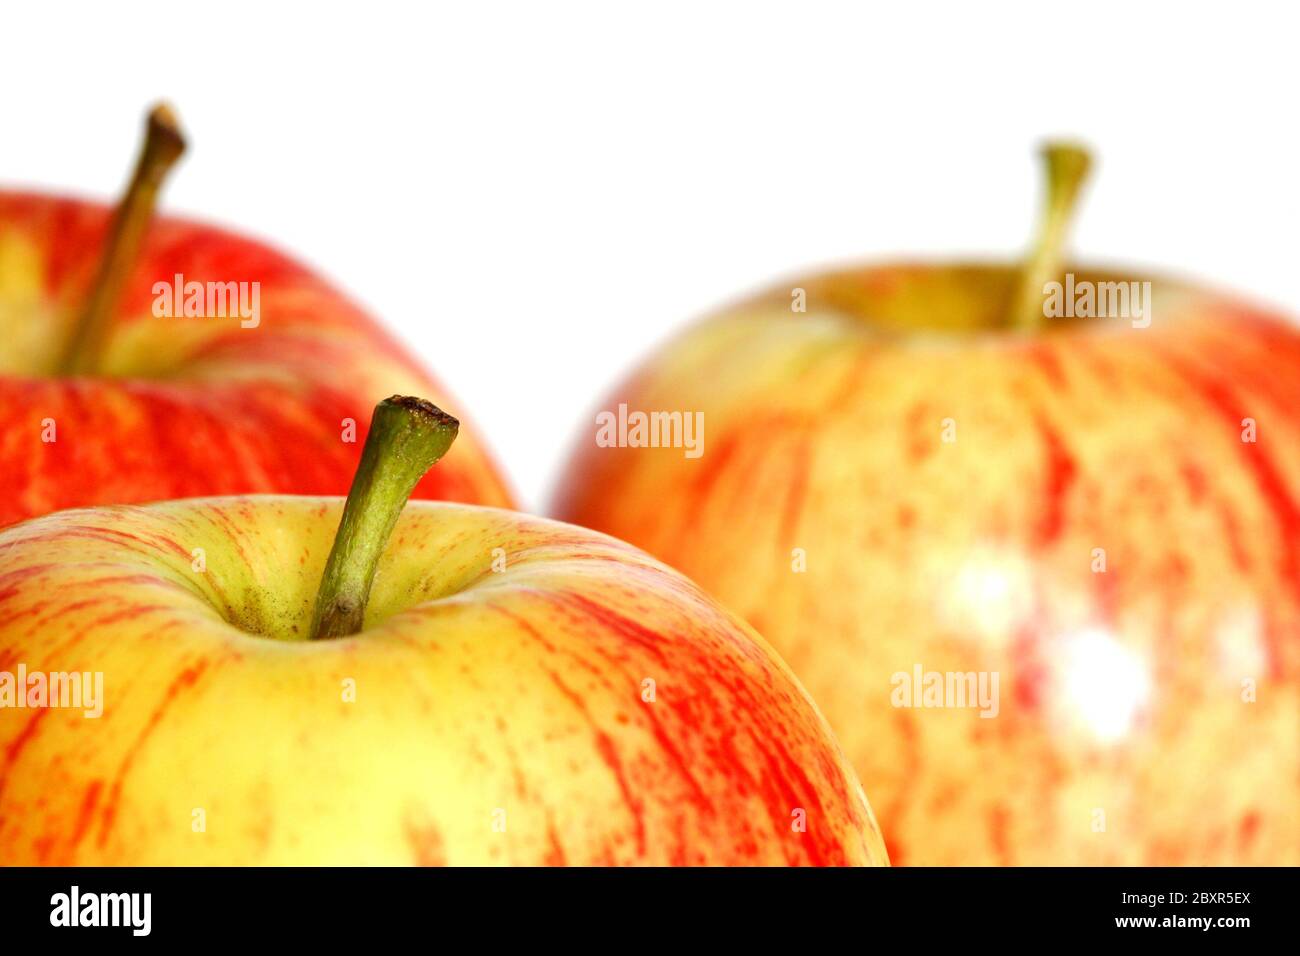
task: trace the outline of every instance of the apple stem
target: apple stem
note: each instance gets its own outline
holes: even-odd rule
[[[1046,173],[1046,192],[1037,236],[1021,271],[1010,316],[1012,326],[1024,331],[1032,331],[1041,327],[1044,319],[1044,285],[1060,275],[1064,257],[1064,242],[1082,186],[1086,179],[1091,165],[1091,156],[1083,146],[1067,143],[1049,142],[1040,150]]]
[[[95,368],[105,334],[118,304],[126,277],[136,261],[166,175],[184,152],[185,142],[173,109],[161,102],[148,113],[144,140],[132,178],[115,211],[99,268],[88,298],[65,348],[59,368],[66,374],[88,374]]]
[[[361,630],[377,566],[400,514],[420,478],[447,452],[458,432],[459,422],[426,400],[395,395],[377,404],[317,596],[310,636],[312,640],[350,636]]]

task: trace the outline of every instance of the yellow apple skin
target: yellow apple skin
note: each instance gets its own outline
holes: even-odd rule
[[[695,326],[657,352],[601,408],[704,412],[704,453],[692,460],[679,448],[596,447],[588,428],[558,489],[555,515],[626,539],[682,571],[763,633],[799,676],[830,722],[871,796],[895,864],[1300,864],[1300,336],[1285,320],[1207,290],[1156,280],[1148,329],[1124,319],[1053,320],[1037,335],[1000,330],[1016,272],[1008,267],[900,265],[844,271],[784,285]],[[982,719],[975,708],[896,707],[894,677],[922,672],[998,673],[998,716]],[[793,312],[797,287],[806,295],[806,313]],[[1075,271],[1079,279],[1138,278]],[[1252,418],[1257,441],[1242,440]]]
[[[787,668],[760,637],[681,576],[621,542],[581,529],[497,509],[423,502],[408,504],[381,561],[363,631],[350,638],[306,642],[315,592],[341,513],[340,499],[253,496],[59,512],[0,531],[0,671],[101,671],[105,702],[99,719],[71,709],[0,710],[0,864],[146,865],[159,864],[885,864],[887,855],[861,788],[819,713]]]

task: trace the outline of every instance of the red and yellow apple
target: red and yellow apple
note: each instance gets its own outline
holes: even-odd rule
[[[858,781],[814,704],[764,640],[682,576],[621,542],[587,530],[504,510],[447,503],[400,503],[456,425],[433,409],[434,450],[401,434],[422,405],[392,400],[380,405],[348,505],[336,497],[244,496],[64,511],[0,530],[0,681],[23,674],[102,675],[101,716],[71,705],[0,709],[0,864],[884,864],[885,850]],[[372,449],[383,444],[389,461],[376,467]]]
[[[181,151],[173,117],[162,108],[151,114],[148,138],[132,188],[116,213],[100,204],[37,194],[0,192],[0,526],[64,507],[265,491],[342,495],[357,464],[374,395],[399,391],[446,399],[446,394],[388,334],[332,285],[275,249],[219,229],[173,218],[149,219],[161,176]],[[511,497],[481,445],[470,435],[422,485],[416,496],[507,506]],[[257,317],[157,316],[160,286],[259,288]]]
[[[873,800],[895,864],[1300,864],[1300,334],[1288,319],[1233,297],[1182,281],[1070,266],[1073,284],[1151,281],[1145,316],[1032,320],[1052,279],[1067,271],[1054,253],[1070,188],[1054,181],[1043,240],[1028,266],[926,263],[870,266],[793,280],[697,324],[660,350],[611,395],[604,409],[703,412],[706,442],[698,458],[673,447],[599,447],[585,434],[559,487],[555,515],[626,539],[689,576],[770,639],[826,714]],[[971,707],[902,707],[894,691],[922,674],[999,675],[999,708],[986,719]]]

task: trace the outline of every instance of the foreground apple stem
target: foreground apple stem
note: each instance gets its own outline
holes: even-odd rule
[[[317,596],[310,637],[314,640],[349,636],[361,630],[377,565],[404,505],[422,476],[445,454],[457,435],[459,422],[429,402],[416,398],[394,396],[376,405],[369,431]]]
[[[1046,194],[1037,237],[1021,272],[1010,316],[1012,326],[1028,332],[1039,328],[1044,320],[1044,284],[1059,277],[1064,257],[1064,241],[1081,188],[1087,177],[1091,164],[1089,152],[1079,145],[1064,143],[1047,143],[1041,152],[1046,174]]]
[[[85,374],[94,370],[106,331],[119,301],[124,282],[137,258],[165,177],[184,151],[185,143],[175,114],[167,104],[159,104],[152,109],[147,118],[145,137],[133,176],[114,214],[101,262],[87,301],[67,342],[59,368],[66,374]]]

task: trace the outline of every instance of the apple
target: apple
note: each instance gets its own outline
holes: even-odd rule
[[[691,327],[649,358],[609,399],[602,412],[702,414],[705,442],[696,458],[642,430],[621,443],[583,437],[556,492],[554,515],[626,539],[689,576],[770,639],[819,703],[870,793],[896,864],[1299,864],[1300,836],[1300,335],[1286,317],[1190,282],[1062,264],[1065,219],[1087,168],[1086,153],[1063,146],[1049,149],[1049,199],[1038,244],[1024,266],[956,263],[866,265],[793,280]],[[1125,317],[1121,292],[1136,294]],[[1103,291],[1115,309],[1097,311]]]
[[[63,511],[0,530],[0,824],[0,864],[142,865],[163,864],[885,864],[885,849],[858,781],[813,702],[763,639],[682,576],[621,542],[587,530],[505,510],[448,503],[404,502],[426,468],[444,452],[457,431],[457,421],[424,401],[394,397],[377,408],[349,499],[257,495]]]
[[[0,474],[0,526],[65,507],[247,492],[344,493],[357,462],[373,395],[405,390],[447,402],[445,391],[356,305],[320,277],[268,246],[209,226],[151,215],[163,175],[184,149],[174,115],[164,106],[149,115],[145,144],[131,185],[115,214],[99,204],[30,193],[0,192]],[[511,496],[482,446],[470,436],[417,491],[417,496],[508,506]]]

